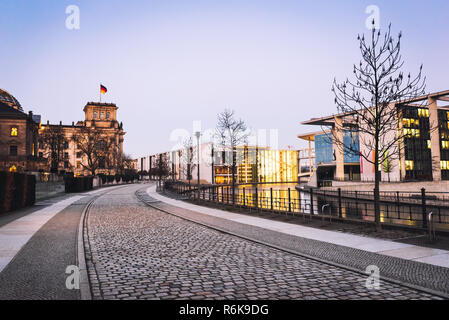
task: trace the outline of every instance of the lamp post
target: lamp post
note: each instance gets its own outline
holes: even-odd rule
[[[200,148],[200,142],[199,144],[201,134],[200,131],[194,132],[197,139],[197,181],[198,187],[197,185],[198,201],[200,198]]]

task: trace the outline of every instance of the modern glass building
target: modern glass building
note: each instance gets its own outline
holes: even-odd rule
[[[386,152],[397,152],[390,158],[380,159],[379,169],[383,181],[430,180],[436,181],[443,180],[449,180],[449,90],[433,93],[406,100],[393,102],[388,106],[395,115],[393,127],[398,128],[396,133],[394,129],[385,136],[384,144],[389,145],[388,139],[391,139],[392,145]],[[372,145],[361,145],[359,141],[368,141],[366,134],[358,130],[357,118],[355,112],[310,119],[301,123],[308,125],[316,125],[330,128],[327,132],[320,132],[297,135],[301,139],[314,142],[314,152],[316,156],[316,166],[315,171],[318,182],[330,180],[352,180],[373,181],[375,172],[373,163],[375,151]],[[335,138],[336,132],[340,132],[344,147],[338,147]],[[442,102],[448,105],[438,106]],[[350,145],[351,152],[346,151]],[[313,152],[311,146],[309,146],[310,152]]]

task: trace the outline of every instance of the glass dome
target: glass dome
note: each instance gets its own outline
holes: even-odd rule
[[[15,109],[23,112],[23,110],[20,104],[15,97],[10,94],[6,91],[2,89],[0,89],[0,102],[2,102],[10,106]]]

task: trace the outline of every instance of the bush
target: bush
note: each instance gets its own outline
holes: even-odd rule
[[[113,182],[115,177],[113,176],[115,175],[107,175],[107,179],[108,183],[112,183]]]
[[[80,192],[91,190],[93,189],[93,178],[92,176],[89,176],[85,177],[66,177],[65,180],[65,192],[67,193]]]
[[[6,212],[35,204],[35,186],[36,180],[34,175],[29,175],[20,173],[4,172],[0,172],[0,213]]]

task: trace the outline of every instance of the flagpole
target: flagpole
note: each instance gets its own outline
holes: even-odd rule
[[[99,92],[100,98],[100,104],[101,102],[101,83],[100,86],[100,94]]]

